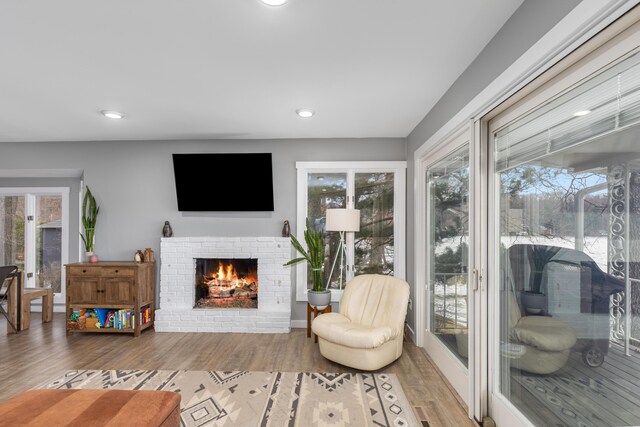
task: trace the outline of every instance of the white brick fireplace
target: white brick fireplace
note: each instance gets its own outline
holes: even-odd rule
[[[282,266],[291,258],[291,246],[288,238],[272,237],[185,237],[183,238],[162,238],[161,243],[160,294],[159,307],[155,315],[155,329],[159,332],[243,332],[266,333],[286,333],[290,331],[291,304],[291,269]],[[258,308],[249,309],[231,308],[193,308],[195,296],[195,258],[258,258]]]

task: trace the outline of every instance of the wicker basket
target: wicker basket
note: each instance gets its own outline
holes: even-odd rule
[[[85,329],[86,325],[86,318],[83,316],[76,321],[70,320],[68,318],[66,326],[67,330],[68,331],[77,330],[81,330]]]

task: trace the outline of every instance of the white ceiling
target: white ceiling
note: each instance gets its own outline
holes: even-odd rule
[[[408,135],[523,1],[519,0],[293,0],[281,7],[269,7],[256,0],[121,0],[101,1],[79,0],[0,0],[0,141],[52,141],[243,138],[403,137]],[[103,109],[123,111],[128,117],[120,121],[107,119],[98,113]],[[318,111],[313,119],[300,119],[294,111],[303,106]]]

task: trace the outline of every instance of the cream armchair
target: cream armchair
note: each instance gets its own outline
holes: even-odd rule
[[[326,358],[346,366],[367,371],[376,370],[398,359],[402,355],[403,331],[409,296],[409,285],[404,281],[390,276],[370,274],[357,276],[346,285],[340,304],[340,312],[320,315],[312,322],[312,330],[318,336],[320,352]]]
[[[575,329],[567,323],[551,317],[543,316],[522,316],[516,299],[512,290],[509,290],[508,315],[510,330],[510,342],[523,345],[523,351],[511,360],[511,366],[529,372],[539,374],[550,374],[562,368],[566,363],[569,357],[570,350],[576,342],[577,338]]]

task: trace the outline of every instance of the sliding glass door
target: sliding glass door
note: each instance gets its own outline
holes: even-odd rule
[[[443,146],[447,149],[428,154],[423,158],[424,193],[423,197],[425,209],[424,226],[425,233],[422,251],[425,260],[424,270],[420,276],[424,277],[426,310],[424,314],[422,345],[465,402],[469,403],[470,389],[469,367],[475,354],[469,351],[469,330],[471,311],[470,279],[472,268],[470,242],[471,169],[470,160],[470,131],[468,128]]]
[[[430,304],[429,332],[437,339],[466,367],[468,366],[468,317],[469,225],[469,166],[468,145],[432,165],[427,171],[428,211],[428,244],[429,250],[427,264]]]
[[[505,408],[520,413],[535,425],[593,426],[623,426],[640,425],[640,196],[640,52],[632,51],[569,88],[540,104],[527,108],[524,114],[505,114],[489,125],[492,178],[490,224],[491,243],[490,280],[496,283],[490,298],[493,303],[493,370],[496,374],[493,384],[494,409]]]
[[[0,188],[0,259],[3,265],[16,265],[24,271],[25,287],[53,287],[56,303],[64,303],[63,265],[67,262],[68,249],[67,234],[68,188]]]

